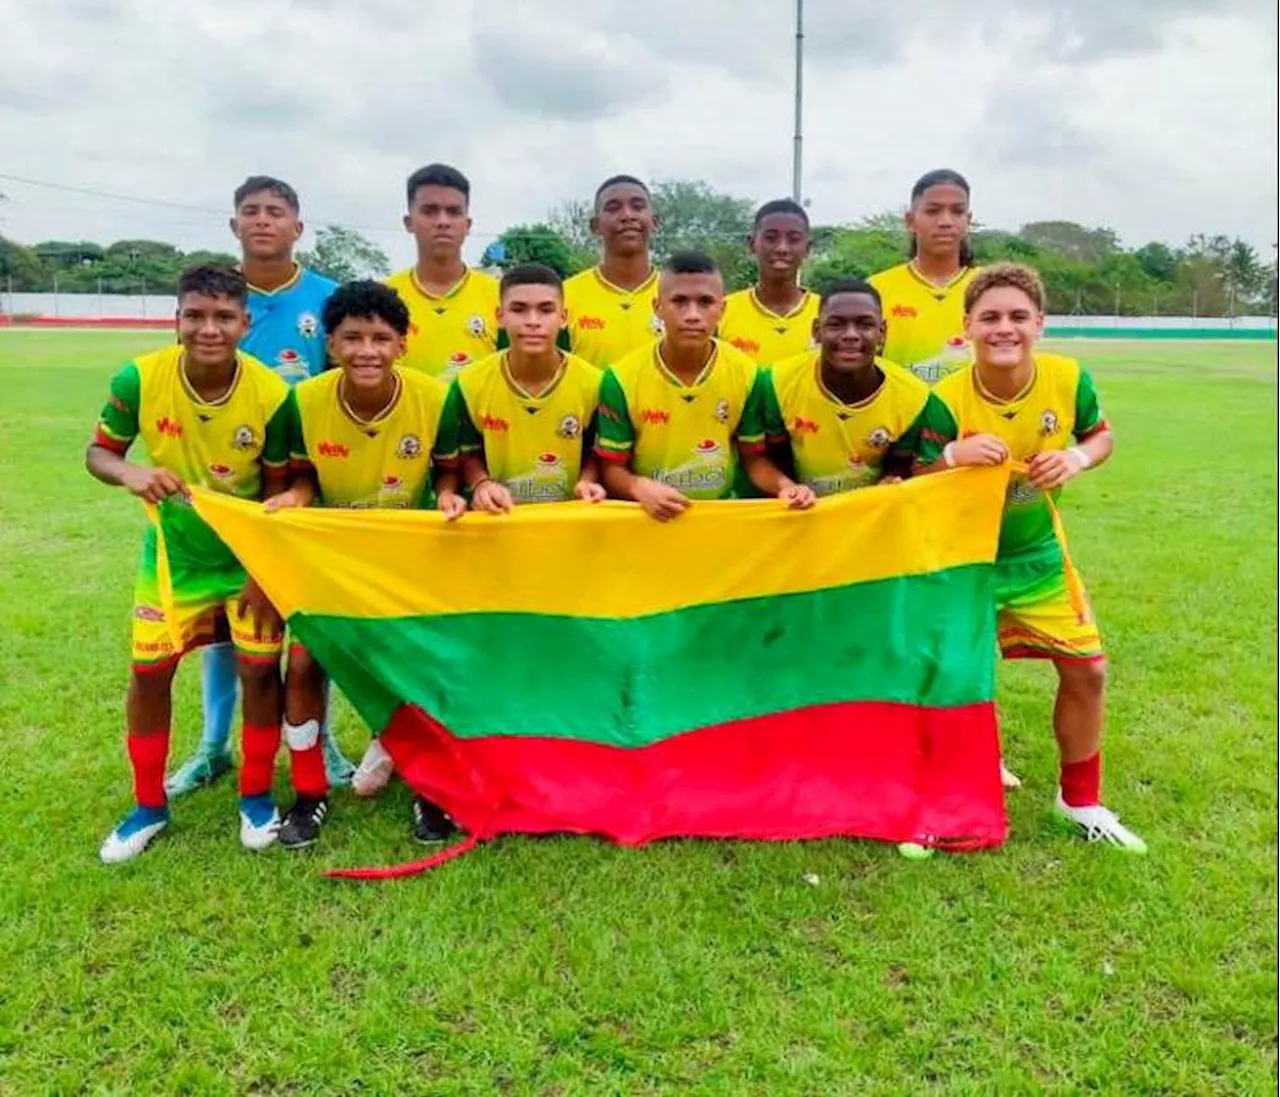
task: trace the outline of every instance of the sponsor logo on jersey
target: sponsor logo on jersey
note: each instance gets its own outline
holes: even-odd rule
[[[584,315],[577,318],[576,326],[581,330],[603,330],[607,324],[604,318]]]
[[[743,352],[749,355],[756,355],[760,350],[760,344],[744,337],[735,337],[730,340],[731,345]],[[780,333],[785,333],[785,329],[780,329]]]
[[[891,315],[895,317],[904,318],[913,318],[917,316],[917,310],[911,306],[899,304],[894,304]]]
[[[869,434],[866,440],[866,444],[869,448],[876,449],[882,449],[887,448],[891,440],[890,433],[886,428],[878,427]]]
[[[467,364],[471,361],[470,355],[463,351],[453,352],[449,359],[449,363],[454,366],[463,366]]]
[[[720,451],[721,447],[719,443],[713,439],[708,438],[700,441],[695,445],[694,450],[695,455],[703,457],[715,455]]]
[[[467,330],[473,336],[477,337],[482,336],[485,332],[486,328],[485,319],[479,314],[474,314],[467,320]]]
[[[538,455],[536,463],[540,470],[546,470],[557,469],[562,465],[562,461],[559,455],[551,452],[545,452]]]
[[[320,457],[326,457],[343,459],[349,457],[350,451],[346,445],[340,443],[323,440],[317,445],[317,452]]]
[[[231,466],[221,463],[213,463],[208,466],[210,474],[215,478],[221,480],[226,480],[234,476],[234,470]]]
[[[728,399],[721,399],[717,404],[714,412],[714,416],[717,421],[723,425],[728,425],[730,409]]]
[[[1041,413],[1040,422],[1040,428],[1039,432],[1042,437],[1048,437],[1058,432],[1059,426],[1059,420],[1057,414],[1051,409],[1046,409]]]
[[[484,414],[481,418],[479,426],[482,431],[505,432],[510,429],[510,425],[508,421],[500,417]]]
[[[400,478],[393,475],[386,475],[382,481],[382,487],[384,490],[393,491],[401,487],[403,482]]]
[[[183,433],[183,429],[182,424],[166,416],[156,420],[156,428],[159,433],[165,437],[178,438],[182,437]]]
[[[728,462],[725,457],[721,445],[713,439],[704,439],[694,445],[691,460],[673,469],[659,469],[652,474],[652,478],[684,492],[705,497],[716,497],[723,494],[729,483]]]
[[[399,441],[396,451],[396,457],[402,459],[414,459],[421,455],[422,449],[421,441],[417,435],[411,433],[403,436]]]
[[[252,429],[247,425],[240,425],[234,432],[232,442],[232,447],[240,452],[254,448],[256,441],[255,435]]]
[[[300,334],[307,338],[314,338],[319,329],[319,322],[316,316],[309,312],[305,312],[299,315],[297,322],[297,327]]]
[[[570,414],[566,414],[561,420],[557,428],[557,435],[564,439],[574,439],[580,437],[582,428],[580,420],[576,415]]]
[[[967,345],[967,341],[963,335],[955,335],[947,339],[946,343],[946,347],[951,350],[965,349]]]
[[[670,415],[669,411],[658,409],[642,409],[639,414],[639,419],[642,424],[655,425],[664,425],[670,423]]]
[[[820,429],[819,424],[815,421],[799,416],[794,419],[790,432],[797,434],[817,434]]]

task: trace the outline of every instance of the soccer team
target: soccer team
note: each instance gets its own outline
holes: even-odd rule
[[[319,839],[337,785],[374,796],[392,776],[392,761],[375,738],[354,768],[329,734],[330,692],[324,670],[295,642],[286,651],[283,622],[239,562],[188,504],[189,485],[263,501],[266,507],[436,507],[450,520],[548,501],[630,499],[656,520],[668,522],[699,501],[763,495],[804,511],[823,496],[966,466],[1015,462],[999,544],[997,618],[1003,655],[1052,659],[1060,678],[1052,721],[1061,759],[1054,817],[1079,836],[1141,854],[1146,845],[1100,802],[1105,670],[1101,636],[1055,529],[1048,495],[1109,458],[1114,442],[1089,374],[1073,359],[1035,350],[1044,325],[1045,295],[1037,274],[1016,264],[975,268],[969,248],[970,186],[955,171],[930,171],[910,191],[908,261],[869,279],[838,282],[819,297],[798,280],[812,240],[806,210],[787,199],[759,208],[748,244],[758,261],[758,283],[728,296],[713,260],[690,251],[654,264],[649,243],[657,222],[648,187],[634,176],[613,176],[598,187],[590,224],[603,252],[598,266],[567,279],[536,263],[508,269],[499,282],[461,258],[470,226],[470,183],[456,168],[434,163],[408,177],[404,225],[417,244],[417,264],[387,279],[338,285],[298,265],[293,252],[303,230],[296,191],[276,178],[253,176],[235,191],[231,228],[243,251],[239,270],[205,265],[184,272],[179,284],[176,344],[131,360],[115,376],[85,462],[92,475],[155,506],[159,523],[147,529],[135,592],[126,733],[136,804],[101,846],[104,862],[131,860],[169,823],[169,801],[234,769],[228,746],[238,691],[241,696],[240,839],[247,849],[307,847]],[[203,646],[203,733],[197,752],[167,779],[173,675],[183,654]],[[438,804],[414,797],[412,831],[421,842],[444,841],[455,826]],[[284,737],[296,800],[281,819],[271,794],[274,763]],[[163,605],[157,571],[162,537],[174,596]],[[125,455],[140,436],[151,463],[135,464]],[[908,843],[904,856],[927,857],[931,850]]]

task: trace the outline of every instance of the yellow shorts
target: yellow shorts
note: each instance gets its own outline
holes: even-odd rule
[[[1041,658],[1066,661],[1092,661],[1104,658],[1102,638],[1087,597],[1083,592],[1083,613],[1078,613],[1071,603],[1064,573],[1059,572],[1031,589],[998,599],[997,629],[1000,651],[1004,658]]]
[[[253,619],[238,612],[238,599],[248,576],[238,564],[212,569],[195,567],[171,556],[175,617],[172,629],[163,607],[158,581],[154,537],[145,538],[143,556],[135,586],[132,620],[132,664],[136,671],[167,669],[193,648],[219,640],[231,639],[241,659],[278,663],[284,643],[282,626],[255,637]]]

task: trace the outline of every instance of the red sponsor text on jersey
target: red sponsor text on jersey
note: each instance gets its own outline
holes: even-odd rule
[[[508,421],[502,418],[486,414],[481,417],[480,426],[482,430],[498,432],[505,432],[510,429],[510,425]]]
[[[639,414],[640,423],[655,425],[664,425],[670,423],[670,414],[668,411],[659,409],[642,409]]]
[[[731,345],[749,355],[753,355],[759,353],[760,346],[757,342],[741,337],[730,339]]]
[[[349,457],[350,453],[349,447],[343,444],[329,441],[321,441],[318,445],[317,449],[318,455],[323,457],[344,458]]]
[[[792,432],[800,434],[817,434],[820,428],[818,422],[801,417],[797,417],[794,421],[792,427]]]
[[[166,416],[156,420],[156,428],[160,434],[168,437],[179,438],[183,436],[183,429],[181,424],[176,421]]]
[[[576,325],[580,330],[603,330],[606,326],[604,318],[583,315],[578,318]]]
[[[913,318],[917,316],[917,310],[913,307],[908,305],[896,304],[893,308],[891,314],[896,317]]]

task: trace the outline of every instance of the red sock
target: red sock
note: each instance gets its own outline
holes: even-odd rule
[[[1100,801],[1101,769],[1101,756],[1100,751],[1088,758],[1074,763],[1061,763],[1060,786],[1065,803],[1073,807],[1085,807],[1098,805]]]
[[[128,734],[127,739],[127,748],[132,768],[136,803],[140,806],[150,808],[163,808],[168,805],[164,785],[164,777],[169,747],[170,735],[169,728],[158,733],[149,735]]]
[[[270,792],[273,784],[275,758],[280,744],[281,728],[279,724],[268,726],[253,725],[245,723],[242,730],[242,744],[243,762],[240,775],[240,796],[259,796]]]
[[[322,746],[319,742],[304,750],[290,750],[292,780],[295,791],[301,796],[318,799],[327,796],[329,790]]]

